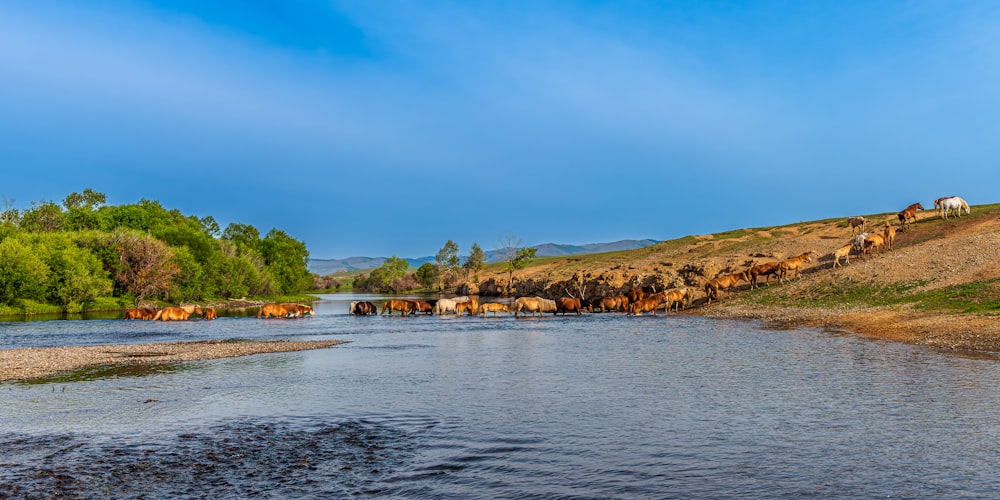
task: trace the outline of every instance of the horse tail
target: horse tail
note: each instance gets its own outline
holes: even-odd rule
[[[161,310],[157,311],[157,312],[152,319],[153,321],[161,319],[163,312],[162,308]]]

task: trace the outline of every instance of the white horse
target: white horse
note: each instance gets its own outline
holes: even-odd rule
[[[448,313],[456,313],[456,303],[469,301],[468,296],[462,296],[460,297],[456,297],[449,299],[439,299],[434,306],[434,315],[442,315]]]
[[[947,219],[950,211],[953,209],[959,218],[961,215],[961,211],[964,209],[967,215],[971,215],[971,209],[965,200],[957,196],[941,200],[941,205],[942,215],[944,219]]]

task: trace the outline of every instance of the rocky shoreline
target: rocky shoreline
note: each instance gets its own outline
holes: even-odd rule
[[[332,340],[291,342],[287,341],[262,341],[215,340],[211,341],[176,342],[141,344],[29,348],[4,350],[0,351],[0,382],[21,381],[42,378],[89,367],[124,365],[149,365],[235,357],[266,353],[285,352],[325,348],[341,344],[345,341]]]

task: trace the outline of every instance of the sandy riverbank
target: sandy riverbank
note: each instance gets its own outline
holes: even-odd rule
[[[691,313],[714,318],[732,318],[753,319],[773,324],[840,329],[845,330],[867,337],[943,348],[982,351],[1000,352],[1000,322],[996,318],[970,314],[936,314],[915,309],[907,305],[880,307],[843,307],[824,309],[773,306],[763,307],[751,304],[720,304]]]
[[[266,353],[295,351],[324,348],[344,343],[336,340],[290,342],[286,341],[204,341],[117,345],[54,347],[0,350],[0,382],[41,378],[88,367],[101,366],[148,364],[158,364],[235,357]]]

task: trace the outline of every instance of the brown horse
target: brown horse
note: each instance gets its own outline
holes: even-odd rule
[[[679,290],[672,290],[667,293],[667,307],[668,311],[673,305],[675,308],[675,312],[684,307],[686,301],[689,306],[692,299],[690,289],[684,288]]]
[[[745,270],[744,272],[734,273],[715,278],[709,281],[704,287],[709,305],[714,297],[717,301],[719,297],[718,293],[720,289],[730,289],[738,286],[739,281],[749,281]]]
[[[780,270],[780,262],[769,262],[759,265],[753,266],[746,271],[747,275],[749,278],[750,288],[754,289],[758,287],[757,282],[759,276],[766,276],[765,284],[769,286],[769,280],[771,275],[777,275]]]
[[[130,320],[151,320],[155,317],[157,310],[150,308],[131,308],[126,310],[123,319]]]
[[[853,235],[855,228],[859,227],[861,228],[860,232],[865,232],[866,220],[863,216],[858,216],[854,217],[848,217],[847,221],[852,230]]]
[[[658,293],[652,294],[631,304],[629,312],[634,316],[651,311],[655,317],[657,309],[659,305],[667,300],[667,296],[663,291]]]
[[[955,197],[951,196],[953,197],[942,197],[935,200],[933,208],[937,210],[938,210],[939,214],[943,218],[944,218],[942,206],[943,201]]]
[[[197,304],[192,306],[178,307],[169,307],[161,309],[152,319],[154,320],[171,321],[183,321],[189,318],[191,314],[203,314],[202,309]]]
[[[202,319],[207,320],[218,319],[216,308],[204,308],[202,314]]]
[[[410,300],[414,308],[414,311],[429,314],[433,314],[433,306],[429,302],[422,300]]]
[[[892,252],[892,245],[894,241],[896,234],[896,229],[887,221],[884,228],[883,235],[885,239],[885,244],[888,250]]]
[[[901,228],[905,229],[910,222],[909,221],[911,218],[915,223],[917,219],[916,210],[924,210],[924,208],[919,202],[911,205],[906,208],[897,215],[900,222]]]
[[[458,302],[455,305],[455,309],[456,315],[461,316],[467,312],[471,315],[477,314],[476,307],[477,309],[477,304],[470,300],[466,301]]]
[[[312,307],[307,305],[300,304],[294,303],[284,303],[279,305],[283,306],[288,312],[288,317],[302,317],[303,315],[307,315],[314,316],[314,312]]]
[[[580,299],[564,297],[556,300],[556,313],[562,312],[564,315],[568,312],[574,312],[580,316],[582,308]]]
[[[498,312],[509,312],[509,309],[507,305],[502,303],[484,303],[480,305],[480,313],[485,317],[487,312],[492,312],[495,318],[497,313]]]
[[[415,306],[408,300],[400,300],[392,299],[384,302],[381,312],[384,316],[386,314],[391,315],[393,311],[400,311],[402,315],[407,316],[415,311]]]
[[[619,311],[621,310],[621,305],[623,296],[617,296],[615,297],[608,297],[600,299],[591,305],[588,309],[591,313],[595,309],[599,308],[602,312],[606,312],[610,310]]]
[[[799,269],[803,263],[812,261],[811,255],[816,252],[810,251],[797,256],[787,259],[779,263],[779,282],[782,282],[788,271],[793,270],[796,272],[794,277],[798,277]]]
[[[286,318],[294,312],[291,312],[281,304],[272,304],[264,304],[259,310],[256,317],[259,318]]]
[[[645,298],[647,294],[642,288],[633,288],[624,294],[628,299],[631,304]]]
[[[353,307],[350,314],[363,315],[370,315],[377,314],[378,310],[376,306],[372,303],[367,301],[358,301]]]

